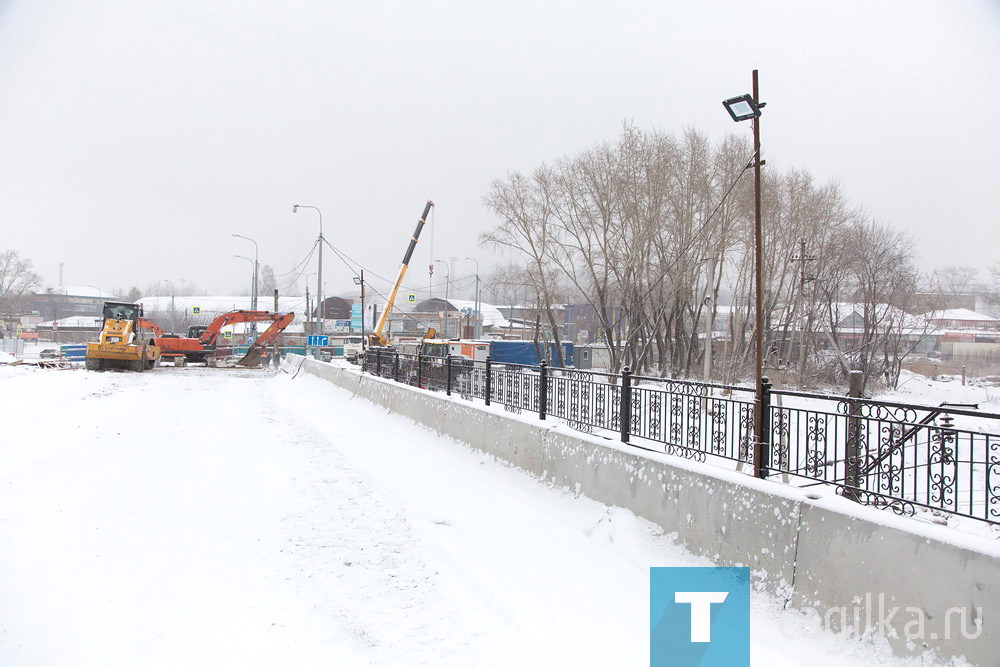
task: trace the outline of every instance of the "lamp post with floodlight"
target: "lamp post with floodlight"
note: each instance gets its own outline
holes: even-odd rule
[[[754,221],[755,323],[755,395],[753,464],[755,476],[765,478],[769,475],[765,467],[769,462],[769,452],[763,451],[768,445],[764,432],[763,409],[763,386],[765,379],[763,375],[763,299],[762,294],[763,284],[763,245],[761,211],[761,167],[765,162],[761,160],[760,139],[760,122],[761,110],[766,104],[759,101],[758,70],[752,70],[752,93],[728,99],[722,103],[734,121],[752,120],[754,145],[753,163],[754,169],[754,203],[755,217]]]

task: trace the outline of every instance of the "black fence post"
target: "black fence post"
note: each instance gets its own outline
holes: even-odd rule
[[[862,407],[859,401],[848,400],[849,414],[847,432],[847,440],[845,450],[845,487],[843,491],[843,497],[856,501],[860,500],[858,490],[861,484],[861,443],[862,431],[860,415]],[[849,376],[849,386],[848,397],[856,399],[861,398],[864,379],[864,373],[859,370],[851,370]]]
[[[417,388],[423,388],[422,373],[422,364],[421,355],[419,352],[416,356],[417,372]]]
[[[491,357],[487,355],[485,362],[485,405],[489,406],[491,397]]]
[[[620,423],[621,440],[624,444],[629,442],[631,422],[632,393],[631,380],[632,374],[629,367],[625,367],[622,372],[621,378]]]
[[[759,444],[760,450],[759,464],[760,466],[756,476],[762,479],[768,478],[771,461],[771,393],[773,386],[768,377],[761,377],[762,386],[761,397],[761,435]]]
[[[539,417],[542,421],[546,419],[547,398],[548,394],[547,389],[548,370],[546,360],[541,360],[540,365],[539,394]]]
[[[446,383],[446,395],[451,396],[452,380],[452,355],[448,354],[446,358],[446,374],[447,378]]]
[[[393,379],[397,382],[399,381],[399,352],[395,350],[394,355],[394,375]]]
[[[382,350],[378,350],[376,356],[376,375],[380,377],[382,376]]]

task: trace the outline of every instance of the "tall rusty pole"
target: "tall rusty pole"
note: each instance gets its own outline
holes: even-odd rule
[[[722,102],[725,108],[735,122],[753,119],[754,152],[752,162],[754,169],[754,222],[755,332],[755,370],[754,377],[755,389],[754,410],[753,455],[752,462],[755,476],[766,478],[768,473],[766,466],[769,461],[769,415],[765,414],[769,409],[770,385],[763,376],[764,342],[763,291],[763,231],[761,211],[761,167],[766,163],[761,158],[760,131],[760,109],[766,105],[759,100],[758,72],[755,68],[752,73],[752,93],[730,98]]]
[[[755,385],[754,436],[754,475],[760,477],[767,477],[764,468],[765,460],[763,446],[765,442],[763,424],[763,357],[764,333],[763,302],[763,237],[761,213],[761,168],[762,164],[760,142],[760,115],[753,117],[754,155],[755,224],[754,228],[755,252],[754,257],[755,269]],[[752,95],[755,104],[759,107],[760,101],[758,83],[758,69],[752,71]]]

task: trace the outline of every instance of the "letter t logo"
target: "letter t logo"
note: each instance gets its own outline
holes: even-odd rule
[[[711,641],[711,604],[724,602],[728,596],[728,592],[686,592],[676,591],[675,596],[675,603],[687,603],[691,605],[691,643],[706,643]]]

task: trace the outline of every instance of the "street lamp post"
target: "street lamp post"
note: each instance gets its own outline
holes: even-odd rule
[[[479,264],[477,259],[468,257],[464,259],[475,262],[476,266],[476,270],[475,275],[476,279],[475,300],[475,316],[473,337],[477,337],[481,334],[478,330],[481,316],[480,309],[481,305],[480,300],[480,283]]]
[[[763,242],[761,212],[761,166],[765,163],[761,160],[760,137],[760,122],[761,110],[766,104],[759,101],[758,70],[752,70],[752,95],[748,94],[728,99],[722,103],[735,122],[752,119],[753,123],[754,153],[753,163],[755,180],[754,185],[755,218],[754,231],[755,250],[754,255],[755,287],[755,399],[754,422],[754,475],[766,479],[767,473],[765,466],[769,457],[763,450],[765,443],[763,422],[763,299],[762,295],[763,283]]]
[[[243,259],[251,263],[254,268],[254,272],[256,270],[256,264],[254,260],[250,258],[238,254],[233,257]],[[256,284],[256,279],[255,272],[251,277],[251,288],[255,290]],[[253,304],[253,299],[250,304],[252,304],[251,309],[256,310]]]
[[[234,233],[232,236],[236,238],[240,238],[252,242],[255,247],[254,270],[252,287],[251,306],[251,310],[257,310],[257,299],[259,288],[259,284],[258,280],[259,276],[259,250],[257,242],[251,238]]]
[[[322,220],[322,214],[319,208],[314,206],[295,204],[292,208],[294,214],[300,208],[307,208],[316,210],[319,215],[318,259],[317,286],[316,293],[317,315],[317,319],[320,325],[320,329],[319,334],[323,333],[324,326],[323,324],[324,320],[322,292],[322,255],[324,242]]]
[[[176,324],[175,321],[175,288],[172,282],[168,279],[163,279],[171,286],[171,324],[170,329],[171,333],[175,333]]]
[[[444,314],[445,312],[444,328],[445,338],[448,338],[449,334],[449,313],[448,308],[450,304],[449,299],[450,273],[450,269],[448,263],[441,260],[434,260],[434,263],[443,264],[446,268],[446,289],[445,298],[446,304]]]

